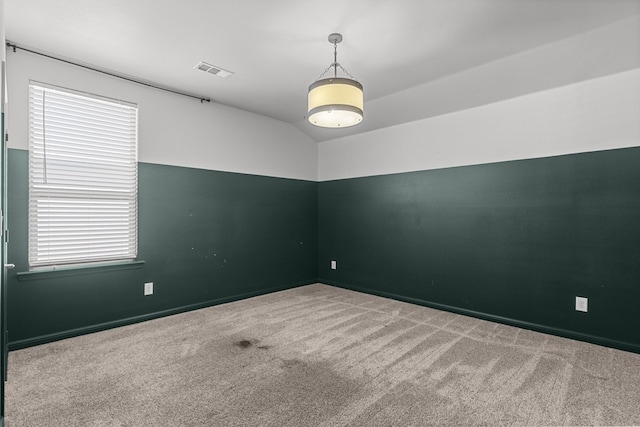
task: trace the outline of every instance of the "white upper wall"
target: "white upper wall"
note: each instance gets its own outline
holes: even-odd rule
[[[391,127],[382,126],[369,132],[319,143],[319,181],[543,157],[640,145],[640,17],[635,16],[612,25],[542,46],[393,95],[393,114],[402,114],[414,121]],[[377,99],[365,106],[365,115],[377,125],[385,122],[385,115],[389,110],[375,112]],[[422,103],[411,103],[411,97],[418,97]]]
[[[10,133],[9,148],[28,150],[28,83],[32,80],[135,103],[139,106],[139,161],[160,164],[316,181],[317,177],[317,143],[290,124],[234,108],[214,103],[208,103],[136,84],[26,52],[18,50],[6,52],[9,100],[7,127]]]
[[[466,110],[321,143],[318,150],[319,162],[318,176],[321,181],[451,167],[541,157],[628,147],[640,146],[640,68],[629,71],[519,97]]]
[[[28,116],[27,101],[29,79],[137,103],[139,107],[139,160],[143,162],[308,180],[329,180],[533,158],[636,146],[640,146],[640,67],[630,70],[421,120],[317,144],[292,125],[223,105],[206,103],[138,85],[18,50],[7,52],[9,95],[8,128],[10,132],[9,148],[28,149]],[[600,49],[590,62],[606,61]],[[631,51],[629,55],[640,58],[640,52]]]

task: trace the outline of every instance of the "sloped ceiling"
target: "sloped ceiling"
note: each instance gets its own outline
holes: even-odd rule
[[[634,34],[640,20],[640,0],[326,0],[321,2],[301,0],[236,0],[227,2],[206,0],[56,0],[5,0],[6,40],[25,47],[212,99],[217,102],[292,123],[318,142],[424,118],[504,98],[639,66],[640,54],[627,50],[639,45]],[[365,122],[350,129],[318,129],[305,121],[307,88],[333,61],[333,47],[326,39],[329,33],[341,32],[345,39],[338,47],[338,61],[365,86]],[[593,67],[572,49],[590,50],[570,43],[578,36],[592,33],[597,45],[599,30],[619,27],[620,54],[607,60],[603,67]],[[235,72],[231,78],[221,79],[194,69],[201,60]],[[552,44],[562,46],[556,56],[535,53]],[[572,72],[562,71],[560,65],[573,61]],[[603,42],[594,48],[606,51],[611,47]]]

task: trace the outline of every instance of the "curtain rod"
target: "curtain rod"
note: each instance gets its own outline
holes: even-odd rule
[[[69,64],[96,72],[104,74],[138,84],[184,96],[197,99],[202,103],[207,102],[211,102],[211,98],[206,98],[175,90],[145,82],[121,75],[85,65],[50,55],[19,46],[7,40],[6,46],[12,49],[15,54],[17,49]]]

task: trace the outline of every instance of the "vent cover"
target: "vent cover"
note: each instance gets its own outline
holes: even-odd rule
[[[214,75],[221,78],[227,78],[235,74],[230,71],[214,65],[204,62],[199,62],[194,68]]]

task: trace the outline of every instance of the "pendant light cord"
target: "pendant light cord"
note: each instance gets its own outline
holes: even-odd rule
[[[320,80],[328,73],[331,68],[334,68],[334,78],[337,78],[337,71],[338,67],[350,78],[353,80],[358,81],[355,77],[348,72],[341,64],[337,62],[337,42],[334,42],[334,62],[327,67],[316,80],[316,81]]]
[[[338,65],[337,58],[337,41],[334,41],[334,64],[333,62],[334,68],[334,78],[337,78],[337,68],[339,64]]]

